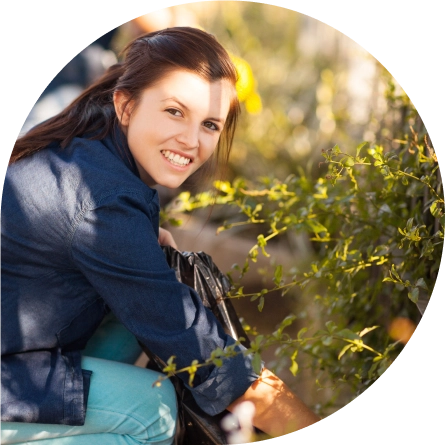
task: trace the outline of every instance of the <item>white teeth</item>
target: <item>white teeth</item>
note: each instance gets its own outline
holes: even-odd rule
[[[191,161],[191,159],[183,157],[177,154],[172,153],[168,150],[165,150],[161,152],[164,156],[166,158],[173,164],[175,165],[184,166],[188,165]]]

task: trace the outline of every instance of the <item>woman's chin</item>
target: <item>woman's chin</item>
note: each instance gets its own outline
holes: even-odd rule
[[[159,186],[161,186],[170,189],[176,189],[180,187],[184,182],[187,178],[188,177],[180,178],[174,178],[163,177],[160,181],[155,183]]]

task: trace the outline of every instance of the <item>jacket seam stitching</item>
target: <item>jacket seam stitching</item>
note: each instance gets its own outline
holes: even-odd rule
[[[139,191],[128,189],[116,189],[109,192],[105,195],[98,199],[97,203],[95,204],[90,200],[86,201],[82,206],[82,208],[77,215],[73,218],[73,222],[71,230],[68,235],[67,247],[69,251],[69,255],[72,263],[74,262],[72,251],[72,244],[76,233],[78,228],[83,220],[84,220],[85,214],[89,211],[96,209],[101,206],[104,201],[111,196],[121,193],[129,194],[138,196],[148,201],[147,203],[151,206],[153,202],[154,194],[149,201],[146,198],[145,194]],[[154,212],[150,208],[150,216],[152,217]]]

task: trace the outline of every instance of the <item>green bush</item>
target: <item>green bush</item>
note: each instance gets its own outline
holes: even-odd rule
[[[419,320],[431,294],[438,272],[443,244],[445,219],[442,184],[436,156],[422,122],[406,96],[397,95],[391,81],[387,93],[388,103],[397,114],[396,125],[380,134],[380,141],[343,149],[337,146],[320,153],[319,177],[313,180],[313,174],[300,167],[298,173],[281,180],[272,177],[249,181],[241,177],[231,182],[215,182],[218,197],[213,201],[211,192],[193,196],[183,192],[174,203],[163,211],[164,220],[175,221],[175,212],[192,211],[213,203],[226,209],[230,217],[218,230],[228,230],[245,225],[255,237],[243,265],[235,265],[230,273],[234,286],[229,298],[250,298],[264,316],[277,293],[315,307],[315,311],[303,311],[288,314],[271,334],[260,333],[246,325],[246,330],[251,337],[256,366],[260,366],[261,355],[272,347],[277,359],[271,364],[279,372],[285,365],[295,377],[302,368],[310,368],[314,387],[329,389],[314,408],[322,414],[327,414],[339,405],[343,405],[370,386],[388,367],[402,350]],[[290,268],[276,262],[268,253],[268,247],[278,239],[289,235],[302,234],[308,238],[314,251],[314,260]],[[271,258],[269,271],[263,271],[267,285],[253,293],[244,293],[243,279],[261,254]],[[299,328],[293,335],[288,327],[297,323]]]

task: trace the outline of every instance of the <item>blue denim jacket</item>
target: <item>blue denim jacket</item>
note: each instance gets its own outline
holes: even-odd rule
[[[81,369],[81,352],[107,312],[111,310],[139,341],[164,360],[174,355],[179,368],[190,365],[193,360],[205,361],[213,349],[226,347],[234,343],[193,290],[176,280],[174,271],[169,268],[158,242],[159,206],[157,192],[142,183],[122,134],[118,130],[114,137],[110,136],[101,141],[77,138],[64,150],[55,144],[10,166],[6,175],[2,204],[2,420],[12,421],[82,425],[85,419],[90,371]],[[221,367],[204,367],[198,369],[192,390],[194,397],[203,410],[214,416],[239,396],[258,378],[251,365],[251,357],[239,354],[224,361]]]

